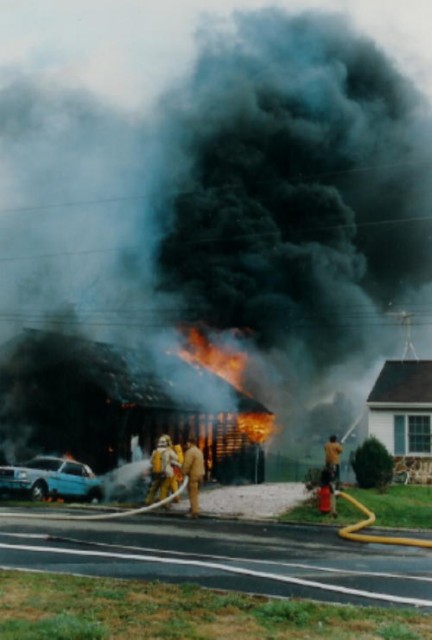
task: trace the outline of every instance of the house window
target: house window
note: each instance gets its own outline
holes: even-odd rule
[[[409,453],[431,453],[431,431],[430,416],[426,415],[408,415],[408,447]]]

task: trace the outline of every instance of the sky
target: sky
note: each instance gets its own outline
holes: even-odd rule
[[[215,62],[236,60],[236,32],[232,16],[274,7],[293,17],[308,10],[321,17],[335,12],[348,18],[352,31],[346,36],[360,45],[364,36],[386,55],[387,64],[426,96],[426,103],[411,104],[408,93],[389,72],[407,117],[386,132],[385,145],[373,154],[361,134],[374,128],[373,113],[345,112],[354,124],[342,151],[353,157],[350,145],[365,142],[355,161],[394,163],[402,156],[393,156],[413,143],[412,158],[428,162],[428,142],[432,128],[423,124],[432,99],[432,46],[430,35],[432,4],[427,0],[301,0],[159,0],[0,0],[0,261],[0,340],[6,340],[26,326],[45,327],[80,326],[88,337],[135,345],[140,328],[155,325],[167,329],[154,343],[162,349],[173,336],[165,308],[189,310],[202,283],[190,277],[185,287],[154,287],[163,281],[155,260],[161,241],[175,228],[176,218],[161,215],[182,191],[204,192],[195,175],[196,158],[206,157],[209,132],[219,126],[228,100],[251,119],[252,107],[248,101],[248,62],[244,67],[244,96],[234,92],[221,97],[217,91],[228,81]],[[280,409],[287,377],[301,396],[313,385],[312,397],[345,405],[337,391],[344,388],[349,367],[351,383],[343,393],[363,397],[383,359],[403,353],[406,326],[398,326],[388,340],[366,323],[361,336],[342,330],[348,315],[338,317],[341,329],[312,342],[321,355],[316,358],[307,339],[296,341],[292,333],[276,344],[283,322],[262,328],[268,342],[254,347],[265,368],[271,362],[268,388],[261,399]],[[281,245],[271,265],[309,263],[313,256],[319,268],[305,274],[322,295],[333,276],[347,302],[360,307],[375,320],[378,304],[392,310],[399,293],[413,305],[432,299],[427,260],[418,279],[405,279],[399,268],[392,295],[388,273],[373,270],[373,253],[367,245],[358,252],[347,236],[322,252],[315,245]],[[227,290],[219,292],[228,312],[219,323],[230,329],[228,282],[238,267],[265,276],[257,256],[250,251],[247,264],[210,264],[208,274],[220,273]],[[263,37],[258,26],[241,20],[250,56],[267,56],[272,42],[270,29]],[[163,257],[174,275],[178,258],[195,274],[197,268],[186,254],[178,254],[174,235]],[[412,336],[420,357],[432,357],[429,324]],[[311,299],[298,301],[290,288],[290,299],[284,298],[284,308],[297,317],[311,309]],[[415,191],[412,201],[425,216],[430,200],[429,189]],[[283,283],[277,291],[273,285],[263,305],[279,304],[289,284]],[[326,195],[347,222],[353,214],[332,191]],[[374,276],[362,287],[367,257]],[[332,368],[325,377],[316,373],[325,358]],[[143,317],[133,310],[146,308],[160,311]],[[245,305],[242,318],[253,317],[253,305]],[[345,34],[336,32],[332,36],[340,45]],[[312,203],[320,199],[319,193],[308,193]],[[397,216],[414,215],[404,207]],[[376,70],[363,67],[364,78]],[[343,21],[328,29],[345,29]],[[128,311],[128,327],[120,313]],[[276,278],[267,264],[267,277]],[[320,17],[313,27],[319,34]],[[360,313],[351,322],[362,323]],[[381,253],[392,250],[383,243]],[[303,95],[308,105],[313,96]],[[249,220],[240,220],[246,230]],[[303,396],[297,404],[308,404]]]
[[[432,9],[428,0],[361,0],[281,0],[273,2],[266,0],[164,0],[157,2],[146,0],[60,0],[39,0],[36,4],[30,0],[9,1],[1,0],[1,25],[0,63],[10,74],[17,73],[68,86],[86,87],[125,109],[142,109],[169,83],[186,71],[194,56],[196,30],[223,19],[234,11],[277,6],[294,13],[306,9],[341,12],[350,16],[359,29],[369,35],[390,53],[400,67],[432,96],[432,82],[429,71],[432,60],[432,48],[429,29]]]

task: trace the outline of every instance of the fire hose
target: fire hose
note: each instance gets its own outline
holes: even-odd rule
[[[178,496],[183,493],[187,486],[189,481],[188,476],[184,476],[183,482],[177,490],[164,499],[149,505],[129,510],[123,510],[110,513],[81,515],[51,514],[40,514],[14,513],[0,512],[0,517],[7,517],[33,519],[41,518],[45,519],[62,520],[79,520],[84,521],[101,520],[105,520],[136,515],[152,511],[173,501]]]
[[[338,495],[350,503],[367,516],[367,518],[356,523],[342,528],[338,531],[339,536],[345,539],[359,542],[423,547],[426,548],[432,548],[432,541],[412,538],[369,535],[354,533],[376,522],[376,517],[374,513],[350,495],[340,491]],[[0,512],[0,517],[7,517],[33,519],[74,520],[87,521],[102,520],[106,520],[135,515],[152,511],[169,503],[185,491],[188,484],[188,477],[185,476],[181,485],[176,491],[164,499],[149,505],[129,510],[109,513],[86,515],[46,514],[37,514]]]
[[[368,509],[362,504],[350,495],[340,491],[338,495],[350,503],[367,516],[367,519],[358,522],[352,525],[347,526],[338,531],[340,537],[350,540],[359,542],[385,544],[423,547],[428,548],[432,548],[432,541],[413,538],[380,536],[354,533],[374,523],[376,519],[375,514]]]

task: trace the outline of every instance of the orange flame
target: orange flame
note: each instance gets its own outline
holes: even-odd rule
[[[212,344],[207,339],[197,328],[190,328],[187,336],[188,342],[187,348],[181,349],[178,355],[191,364],[199,364],[209,369],[214,373],[223,378],[237,389],[244,393],[242,386],[242,381],[245,368],[248,361],[248,356],[244,353],[234,351],[227,348],[223,349]]]
[[[275,414],[251,413],[245,413],[243,414],[239,414],[238,419],[238,423],[239,429],[247,435],[250,441],[256,444],[260,444],[266,441],[270,436],[276,432],[274,423],[275,419]]]
[[[205,367],[224,379],[238,390],[250,396],[243,388],[243,376],[250,357],[247,354],[230,349],[216,346],[209,342],[204,334],[195,328],[188,329],[187,338],[188,342],[187,346],[179,351],[178,355],[183,359],[191,364],[197,364]],[[277,431],[274,424],[275,418],[273,413],[239,413],[237,420],[239,430],[246,434],[249,440],[254,443],[261,444]]]

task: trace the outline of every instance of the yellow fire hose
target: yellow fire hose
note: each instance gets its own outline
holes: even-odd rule
[[[369,517],[355,524],[344,527],[338,533],[340,537],[353,541],[395,545],[412,546],[432,548],[432,541],[412,538],[397,537],[377,536],[353,533],[374,523],[376,519],[375,514],[372,512],[350,495],[340,491],[338,495],[355,506],[360,511]]]

